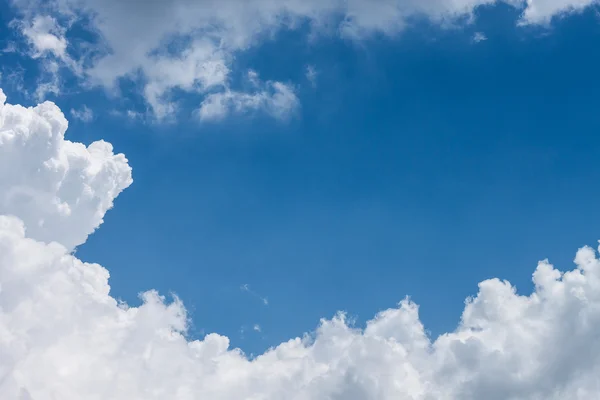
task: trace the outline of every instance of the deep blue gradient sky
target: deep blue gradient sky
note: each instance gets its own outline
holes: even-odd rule
[[[110,270],[113,294],[136,305],[136,293],[156,287],[162,294],[176,293],[190,310],[196,335],[215,331],[230,336],[233,345],[254,353],[315,328],[320,318],[344,309],[361,323],[409,295],[421,306],[422,320],[433,335],[455,328],[466,297],[476,294],[478,281],[493,277],[510,280],[525,294],[531,290],[530,277],[538,260],[548,258],[563,269],[570,269],[573,251],[600,238],[597,178],[600,174],[599,52],[600,25],[593,10],[555,22],[550,29],[515,27],[516,11],[501,6],[480,10],[476,24],[465,29],[440,30],[423,23],[394,39],[375,37],[359,45],[334,38],[309,43],[302,33],[282,33],[260,47],[238,56],[236,62],[255,69],[265,78],[297,82],[301,108],[290,121],[277,121],[263,115],[235,117],[218,123],[201,123],[191,117],[169,124],[140,123],[108,115],[108,110],[120,107],[100,90],[78,91],[54,100],[64,111],[85,103],[98,113],[92,124],[72,120],[67,137],[86,143],[103,138],[127,155],[134,172],[134,184],[120,196],[100,229],[77,251],[80,258],[102,264]],[[319,72],[314,89],[304,78],[302,65],[313,64]],[[28,63],[14,55],[3,55],[3,66]],[[12,103],[21,101],[15,87],[3,85]],[[268,305],[239,287],[244,284],[269,301]],[[471,39],[476,31],[484,32],[488,40],[474,44]],[[263,331],[239,333],[242,327],[249,331],[257,323]]]

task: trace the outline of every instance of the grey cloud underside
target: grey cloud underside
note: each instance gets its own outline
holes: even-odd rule
[[[186,339],[187,316],[182,302],[167,303],[154,291],[145,292],[140,308],[120,304],[109,294],[108,271],[99,265],[82,263],[69,250],[95,229],[119,192],[131,183],[131,172],[124,155],[114,155],[109,144],[100,141],[87,147],[68,141],[63,137],[67,124],[62,112],[51,102],[30,109],[0,102],[0,172],[10,168],[12,174],[0,173],[0,386],[0,398],[24,400],[151,400],[242,399],[267,400],[398,399],[425,400],[466,399],[587,400],[600,397],[600,263],[594,250],[586,247],[577,251],[574,270],[563,273],[541,261],[533,275],[536,290],[528,296],[518,295],[510,284],[496,279],[481,282],[477,296],[467,302],[457,329],[432,340],[419,319],[417,305],[406,299],[397,307],[379,313],[362,329],[353,328],[341,314],[320,324],[314,335],[288,341],[251,360],[237,350],[229,349],[229,339],[214,333],[197,342]],[[10,193],[26,193],[28,202],[15,202]]]
[[[119,78],[136,76],[140,71],[144,79],[143,95],[152,114],[160,119],[176,114],[178,107],[171,95],[172,88],[203,96],[216,96],[221,100],[227,99],[229,106],[221,108],[226,113],[237,110],[232,104],[265,110],[276,117],[289,114],[299,101],[279,103],[275,112],[271,100],[261,100],[260,95],[237,92],[231,86],[231,61],[236,53],[260,44],[266,38],[282,29],[294,29],[308,21],[316,35],[325,31],[358,40],[375,32],[392,35],[404,30],[408,20],[414,17],[424,17],[441,24],[469,15],[479,6],[504,3],[522,10],[522,23],[546,24],[552,17],[581,10],[595,3],[594,0],[379,0],[222,0],[156,0],[150,1],[128,0],[12,0],[21,14],[20,28],[32,47],[35,56],[42,54],[52,55],[89,82],[111,88]],[[82,16],[92,18],[88,28],[97,34],[99,41],[93,45],[103,56],[88,59],[69,56],[69,25]],[[164,52],[164,46],[176,38],[183,39],[176,54]],[[293,94],[293,86],[288,82],[277,82]],[[232,103],[232,92],[236,95],[237,103]],[[199,105],[198,114],[205,114]],[[63,21],[63,26],[57,25],[55,21]]]

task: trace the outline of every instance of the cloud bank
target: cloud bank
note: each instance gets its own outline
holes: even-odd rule
[[[361,329],[353,327],[342,314],[321,322],[314,334],[287,341],[250,360],[241,351],[229,348],[229,339],[214,333],[194,342],[185,338],[188,321],[185,308],[178,299],[169,303],[154,291],[144,293],[141,307],[128,307],[110,296],[109,272],[99,265],[80,262],[70,251],[98,226],[118,193],[131,183],[131,171],[124,156],[114,154],[109,143],[97,142],[87,147],[64,139],[67,122],[58,107],[48,102],[33,108],[5,104],[5,96],[0,94],[0,299],[0,398],[11,400],[138,400],[254,399],[339,400],[393,399],[420,400],[471,399],[586,400],[600,397],[600,262],[595,251],[585,246],[576,253],[576,269],[564,273],[542,260],[533,274],[535,289],[529,296],[519,295],[509,283],[494,279],[480,283],[478,295],[467,301],[457,329],[432,340],[419,319],[417,305],[406,298],[395,308],[380,312]]]
[[[113,91],[120,79],[132,79],[138,82],[150,112],[158,119],[168,118],[178,112],[178,103],[173,97],[174,90],[200,96],[200,116],[205,119],[217,119],[230,112],[262,109],[277,117],[287,113],[290,104],[297,104],[293,91],[285,94],[294,97],[293,102],[274,102],[264,96],[269,92],[242,93],[231,85],[236,76],[247,71],[234,71],[233,62],[236,55],[260,44],[282,30],[296,30],[308,27],[315,36],[334,34],[346,39],[360,40],[375,33],[392,36],[402,31],[416,19],[425,19],[440,25],[473,16],[478,7],[504,3],[522,11],[521,24],[548,24],[552,18],[579,11],[595,4],[596,0],[367,0],[199,0],[162,0],[147,2],[131,0],[11,0],[20,15],[16,26],[29,44],[34,57],[54,60],[74,72],[88,84],[99,85]],[[88,30],[96,38],[81,45],[82,38],[74,33]],[[281,81],[263,84],[275,88],[290,88]]]

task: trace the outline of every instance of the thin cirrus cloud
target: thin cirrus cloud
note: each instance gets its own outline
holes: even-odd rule
[[[412,17],[423,17],[440,24],[472,13],[478,6],[506,3],[522,11],[520,24],[547,24],[553,17],[584,9],[596,1],[590,0],[357,0],[283,0],[275,2],[264,0],[201,1],[187,0],[141,2],[132,0],[11,0],[20,15],[15,25],[29,43],[34,56],[45,60],[55,58],[87,83],[114,89],[119,79],[142,75],[142,94],[152,114],[159,119],[169,118],[180,110],[172,89],[200,96],[198,115],[205,120],[218,120],[231,113],[260,110],[279,118],[290,113],[290,108],[298,104],[293,88],[284,82],[265,82],[266,89],[255,93],[241,92],[231,86],[232,76],[241,71],[232,71],[232,61],[235,55],[261,43],[264,38],[282,29],[295,29],[307,20],[316,34],[331,27],[342,36],[358,40],[375,32],[392,36],[404,29]],[[72,46],[72,26],[82,19],[88,29],[98,37],[86,45],[87,51],[82,52]],[[276,98],[279,92],[276,85],[286,90],[285,99]],[[172,51],[165,50],[168,43],[177,44]]]
[[[241,291],[247,293],[261,301],[265,306],[268,306],[269,304],[268,298],[260,295],[260,294],[251,289],[249,284],[242,284],[240,288]]]
[[[396,308],[381,311],[362,328],[353,327],[342,314],[322,320],[314,334],[284,342],[252,359],[235,349],[229,349],[229,338],[214,333],[196,341],[185,338],[188,321],[184,305],[177,299],[169,303],[152,289],[142,295],[142,306],[132,308],[110,296],[109,273],[103,266],[81,262],[71,251],[101,224],[115,197],[132,182],[131,170],[124,155],[114,153],[111,145],[100,140],[87,146],[64,139],[67,122],[59,107],[49,102],[30,108],[5,103],[6,97],[0,91],[0,172],[0,187],[0,385],[0,399],[68,400],[93,399],[135,400],[256,399],[330,400],[335,399],[415,399],[419,400],[484,399],[572,400],[597,398],[600,391],[600,347],[597,337],[600,324],[600,262],[595,251],[585,246],[576,253],[574,270],[561,272],[546,261],[540,262],[532,277],[536,287],[531,295],[519,295],[508,282],[492,279],[480,283],[478,295],[467,301],[457,329],[431,339],[419,318],[417,305],[405,298]]]

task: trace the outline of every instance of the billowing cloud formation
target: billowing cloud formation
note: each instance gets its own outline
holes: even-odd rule
[[[218,109],[225,110],[237,107],[255,109],[256,102],[248,97],[252,94],[237,93],[231,86],[231,61],[236,53],[254,46],[268,36],[283,29],[295,29],[307,22],[317,34],[325,30],[356,40],[374,33],[393,35],[404,29],[412,18],[426,18],[437,24],[472,14],[478,6],[505,3],[522,10],[521,23],[547,24],[552,17],[584,9],[596,0],[277,0],[178,0],[142,2],[129,0],[11,0],[21,12],[23,22],[19,25],[37,53],[51,51],[67,66],[96,84],[112,88],[120,78],[143,76],[144,96],[154,115],[159,118],[167,117],[177,112],[177,104],[171,97],[172,88],[203,96],[210,92],[220,91],[206,100],[209,105],[228,103]],[[68,43],[69,30],[57,24],[56,20],[67,21],[69,26],[79,17],[85,19],[86,23],[98,36],[98,40],[88,44],[86,48],[95,47],[96,51],[77,54]]]
[[[529,296],[518,295],[509,283],[493,279],[480,283],[478,296],[468,301],[457,329],[432,340],[427,336],[414,303],[404,299],[397,308],[380,312],[362,329],[353,328],[342,315],[322,321],[315,334],[283,343],[250,361],[239,350],[230,350],[228,338],[211,333],[199,342],[186,339],[187,311],[178,300],[168,304],[155,291],[144,293],[142,306],[134,308],[117,302],[109,293],[108,272],[100,265],[83,263],[68,251],[95,227],[113,197],[130,182],[129,169],[123,156],[113,156],[107,143],[96,143],[86,147],[63,140],[66,121],[57,106],[46,102],[36,108],[2,105],[0,124],[0,159],[3,172],[0,176],[0,194],[23,191],[34,193],[23,208],[2,208],[0,219],[0,398],[11,400],[165,400],[228,399],[365,400],[369,399],[444,400],[524,400],[586,400],[600,397],[600,261],[593,249],[585,247],[576,253],[576,269],[563,274],[545,261],[539,264],[533,276],[535,291]],[[55,199],[66,209],[77,210],[80,202],[86,205],[75,220],[57,211]],[[36,201],[40,193],[46,196],[46,201]],[[41,219],[53,220],[40,228]],[[57,186],[69,188],[63,196]]]
[[[25,223],[28,237],[47,242],[54,240],[60,242],[70,250],[84,241],[100,225],[107,210],[112,207],[114,198],[132,182],[131,171],[123,154],[114,155],[111,144],[102,141],[94,142],[87,147],[80,143],[74,143],[63,139],[68,123],[60,109],[52,103],[47,102],[30,109],[5,103],[6,97],[0,90],[0,214],[16,215]]]

